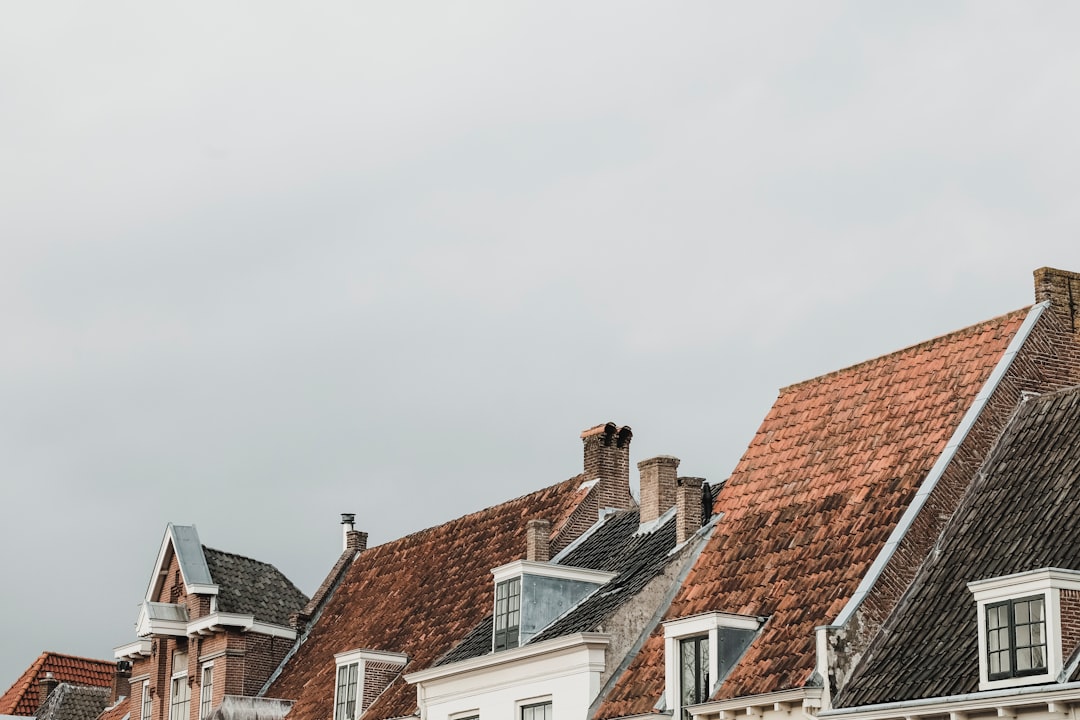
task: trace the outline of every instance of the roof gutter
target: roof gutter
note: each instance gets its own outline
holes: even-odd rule
[[[865,575],[854,593],[830,627],[842,626],[846,624],[870,592],[897,550],[958,450],[1011,366],[1015,358],[1031,333],[1038,320],[1051,303],[1047,301],[1033,306],[1003,355],[998,362],[925,479],[884,546]]]

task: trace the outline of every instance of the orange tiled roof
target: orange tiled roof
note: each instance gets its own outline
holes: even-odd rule
[[[118,702],[104,710],[97,720],[120,720],[130,712],[130,697],[125,697]]]
[[[769,617],[761,633],[719,689],[717,698],[733,698],[804,686],[815,666],[814,627],[831,623],[846,604],[1026,316],[1024,309],[819,378],[784,388],[716,500],[715,511],[724,514],[664,619],[673,619],[714,610]],[[652,712],[664,688],[663,632],[658,628],[618,682],[595,717],[608,718]]]
[[[333,714],[335,667],[334,654],[357,649],[379,650],[406,654],[409,659],[405,673],[427,668],[476,626],[490,611],[492,580],[490,569],[524,557],[526,521],[535,518],[567,518],[570,510],[588,495],[578,490],[584,477],[578,476],[554,486],[362,552],[346,572],[340,586],[328,600],[308,636],[267,691],[265,696],[296,700],[288,720],[323,720]],[[413,714],[416,707],[416,690],[399,676],[369,708],[364,717],[389,718]]]
[[[39,706],[39,681],[50,671],[58,682],[111,688],[115,671],[115,662],[92,659],[51,652],[43,652],[9,689],[0,698],[0,715],[34,716]]]

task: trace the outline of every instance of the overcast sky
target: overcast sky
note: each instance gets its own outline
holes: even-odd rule
[[[1046,265],[1080,271],[1080,5],[1069,3],[646,3],[632,2],[126,3],[6,2],[0,24],[0,339],[0,692],[44,649],[105,658],[129,640],[167,521],[196,524],[204,544],[274,563],[310,595],[340,552],[339,512],[351,511],[375,544],[571,477],[581,469],[580,430],[608,420],[633,426],[632,460],[673,453],[683,473],[721,480],[730,472],[781,387],[1033,303],[1031,270]]]

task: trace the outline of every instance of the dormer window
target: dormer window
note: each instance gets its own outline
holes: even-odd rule
[[[671,621],[664,623],[665,645],[665,674],[666,686],[665,697],[667,708],[673,711],[676,720],[689,720],[691,716],[688,707],[708,701],[728,673],[732,669],[755,636],[762,623],[761,617],[712,612]]]
[[[408,660],[405,655],[364,649],[335,654],[336,672],[334,707],[334,720],[355,720],[362,717],[368,706],[401,672]]]
[[[495,582],[493,615],[494,619],[492,651],[506,650],[525,645],[553,621],[617,575],[613,573],[538,561],[519,560],[492,570]]]
[[[990,680],[1041,674],[1047,671],[1047,646],[1045,600],[1044,596],[1040,595],[995,603],[986,605],[987,672]]]
[[[1075,599],[1080,598],[1080,571],[1049,568],[968,583],[977,604],[980,691],[1052,682],[1062,672],[1064,652],[1072,652],[1076,638],[1067,639],[1071,646],[1063,648],[1062,627],[1080,622],[1080,614],[1075,609]]]
[[[519,645],[520,610],[521,592],[521,577],[517,577],[496,584],[494,647],[495,651],[513,648]]]

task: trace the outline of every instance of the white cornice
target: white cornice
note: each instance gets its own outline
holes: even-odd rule
[[[748,716],[762,714],[754,711],[781,709],[785,706],[799,705],[805,708],[820,708],[823,689],[819,687],[808,687],[750,696],[746,696],[715,702],[710,702],[688,707],[695,720],[715,715],[723,717]]]
[[[140,639],[114,648],[114,657],[118,659],[130,658],[135,659],[150,656],[151,652],[151,641],[147,639]]]
[[[446,665],[434,667],[404,675],[407,682],[414,684],[448,677],[526,659],[530,659],[578,647],[605,647],[610,644],[610,635],[601,633],[578,633],[508,650],[496,652]]]
[[[1045,685],[1000,689],[947,697],[938,697],[829,710],[819,713],[819,717],[849,720],[898,720],[902,718],[918,718],[932,716],[953,716],[984,711],[999,711],[999,717],[1011,717],[1015,708],[1044,706],[1052,712],[1060,706],[1080,703],[1080,682],[1049,686]]]
[[[408,657],[404,654],[366,649],[358,649],[339,653],[334,655],[336,665],[350,664],[358,661],[383,663],[401,665],[405,665],[408,661]]]
[[[496,568],[491,571],[496,583],[515,577],[523,575],[532,575],[584,582],[600,585],[606,584],[618,574],[577,567],[525,560],[518,560]]]
[[[1055,568],[1044,568],[1035,570],[970,582],[966,586],[972,592],[976,601],[986,601],[1009,597],[1013,597],[1050,588],[1080,590],[1080,571]]]
[[[708,612],[663,622],[665,638],[676,638],[685,637],[716,628],[731,628],[757,631],[765,620],[761,617],[721,612]]]
[[[242,631],[290,639],[296,639],[296,631],[290,628],[256,620],[252,614],[227,613],[217,612],[197,619],[188,623],[185,629],[186,635],[191,636],[209,634],[225,628],[234,628]]]

